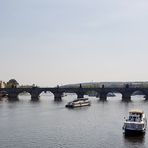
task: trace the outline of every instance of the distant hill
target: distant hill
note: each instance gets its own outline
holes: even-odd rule
[[[81,85],[81,86],[85,88],[90,87],[96,88],[97,87],[102,87],[103,84],[105,88],[106,87],[123,87],[127,84],[131,87],[148,87],[148,82],[147,81],[145,82],[92,82],[80,83],[78,84],[79,83],[75,84],[70,84],[59,86],[61,87],[65,87],[63,88],[68,87],[79,87],[81,83]]]

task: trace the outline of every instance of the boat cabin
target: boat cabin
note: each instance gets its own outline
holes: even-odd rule
[[[136,122],[140,122],[142,119],[143,111],[139,110],[132,110],[129,112],[129,116],[128,121]]]

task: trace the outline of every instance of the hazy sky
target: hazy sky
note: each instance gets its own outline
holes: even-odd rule
[[[97,81],[143,81],[148,80],[148,0],[0,0],[0,66],[1,70],[0,75],[0,79],[6,81],[14,77],[20,84],[32,84],[34,83],[41,86],[52,86],[73,83]]]

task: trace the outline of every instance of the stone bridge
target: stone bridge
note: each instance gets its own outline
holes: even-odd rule
[[[129,87],[128,83],[125,87],[104,87],[104,85],[101,86],[103,87],[93,88],[88,88],[82,87],[81,83],[79,87],[58,87],[60,86],[49,88],[34,87],[30,88],[0,88],[0,91],[5,91],[8,96],[8,99],[13,101],[18,100],[18,95],[21,93],[25,92],[30,93],[32,102],[33,101],[35,101],[39,100],[39,97],[42,92],[49,92],[53,93],[55,102],[56,101],[61,101],[63,93],[75,93],[77,96],[77,98],[83,98],[85,94],[89,94],[87,93],[92,91],[97,93],[96,97],[98,97],[101,99],[99,100],[106,101],[107,99],[107,94],[111,92],[114,93],[121,93],[123,102],[124,101],[129,101],[131,100],[131,96],[134,92],[138,91],[142,92],[145,96],[146,100],[148,100],[148,88],[134,87]]]

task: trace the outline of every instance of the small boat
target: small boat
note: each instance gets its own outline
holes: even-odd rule
[[[91,105],[91,102],[87,99],[89,98],[80,98],[73,101],[69,102],[65,105],[65,107],[72,108],[78,107],[89,106]]]
[[[123,129],[125,134],[138,134],[145,133],[147,125],[147,121],[145,113],[141,110],[134,109],[134,110],[129,111],[129,115],[128,120],[127,118],[124,122]]]
[[[109,93],[108,92],[107,97],[114,97],[117,96],[113,93]]]

